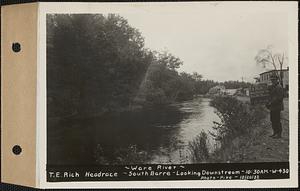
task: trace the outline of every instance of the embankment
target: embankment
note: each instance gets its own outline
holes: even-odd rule
[[[248,152],[257,139],[258,135],[267,134],[269,126],[267,118],[267,111],[264,106],[252,106],[233,97],[219,96],[221,97],[214,97],[211,101],[211,105],[216,108],[216,111],[221,120],[220,122],[214,122],[214,131],[209,133],[213,136],[215,142],[212,153],[211,151],[207,156],[207,146],[209,145],[207,137],[202,134],[196,139],[190,143],[192,156],[194,162],[243,162],[247,161],[247,157],[246,150]],[[196,152],[198,156],[194,156]],[[203,155],[198,153],[205,153]]]

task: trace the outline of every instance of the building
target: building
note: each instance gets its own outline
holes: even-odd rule
[[[226,95],[228,95],[232,96],[236,94],[238,89],[226,89],[225,92]]]
[[[265,83],[269,85],[271,84],[271,80],[270,79],[271,75],[277,72],[277,75],[280,76],[280,70],[272,70],[265,72],[261,73],[258,81],[260,82],[258,83]],[[289,88],[289,69],[287,68],[288,69],[283,69],[282,71],[282,75],[283,87],[287,92]]]
[[[250,89],[248,88],[238,88],[236,91],[235,95],[240,96],[250,96]]]
[[[224,95],[226,90],[225,87],[226,86],[218,85],[216,86],[215,86],[211,88],[210,88],[208,93],[211,95]]]

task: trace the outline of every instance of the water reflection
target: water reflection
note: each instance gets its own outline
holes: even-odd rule
[[[182,112],[189,113],[188,117],[183,119],[177,126],[179,127],[176,133],[176,141],[175,146],[171,146],[166,152],[166,147],[161,147],[161,149],[151,162],[152,163],[172,163],[176,164],[181,163],[192,163],[191,159],[189,155],[190,153],[188,147],[189,142],[194,140],[201,132],[203,130],[208,133],[209,131],[213,131],[212,126],[213,128],[213,121],[219,121],[219,117],[215,113],[215,109],[209,105],[209,99],[205,98],[200,98],[174,105]],[[213,147],[214,142],[212,138],[209,135],[209,142]]]
[[[170,105],[166,107],[157,108],[138,112],[130,112],[119,114],[108,114],[104,116],[96,118],[81,120],[71,120],[60,122],[48,120],[48,164],[55,165],[90,165],[99,164],[99,156],[106,158],[101,161],[118,161],[124,160],[124,156],[128,155],[128,147],[130,151],[134,150],[134,155],[146,152],[147,158],[142,158],[148,163],[190,163],[187,145],[191,141],[203,130],[207,131],[212,129],[213,122],[218,120],[213,108],[209,106],[209,99],[203,98],[197,98],[190,101]],[[121,154],[120,159],[116,157]]]

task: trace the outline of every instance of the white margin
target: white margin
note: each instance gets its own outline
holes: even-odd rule
[[[298,187],[298,54],[298,29],[297,25],[298,21],[298,6],[297,2],[277,2],[271,2],[177,2],[168,3],[164,2],[156,3],[151,2],[137,3],[61,3],[57,2],[53,3],[39,3],[39,45],[38,70],[37,74],[38,78],[37,87],[37,140],[38,168],[39,172],[37,173],[38,187],[43,188],[271,188]],[[289,62],[290,60],[289,69],[290,95],[289,99],[290,141],[289,154],[290,152],[290,179],[278,180],[257,180],[253,181],[237,180],[199,180],[171,181],[116,181],[94,182],[82,182],[52,183],[46,182],[46,105],[46,26],[46,13],[119,13],[125,11],[129,12],[136,11],[146,11],[154,6],[158,9],[167,7],[169,11],[173,9],[188,9],[196,6],[209,9],[217,6],[222,9],[223,8],[245,11],[250,7],[255,10],[284,11],[289,12]]]
[[[42,132],[41,133],[40,128],[38,128],[40,124],[40,120],[39,119],[40,115],[39,115],[41,107],[40,106],[40,101],[41,96],[39,94],[43,91],[39,88],[41,87],[41,82],[43,82],[39,80],[40,78],[40,74],[41,68],[40,70],[41,64],[41,56],[39,51],[42,46],[41,47],[41,43],[40,28],[41,30],[40,21],[41,17],[40,16],[40,10],[39,3],[37,3],[37,28],[37,73],[37,77],[36,96],[36,186],[39,187],[40,187],[40,182],[41,178],[40,175],[42,171],[40,169],[41,166],[40,161],[40,136]]]

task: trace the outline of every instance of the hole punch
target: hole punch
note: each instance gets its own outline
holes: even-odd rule
[[[15,43],[13,43],[12,46],[12,50],[15,52],[20,52],[21,50],[21,44],[17,42]]]
[[[16,155],[17,155],[21,154],[22,150],[22,149],[19,145],[15,145],[12,150],[12,152]]]

